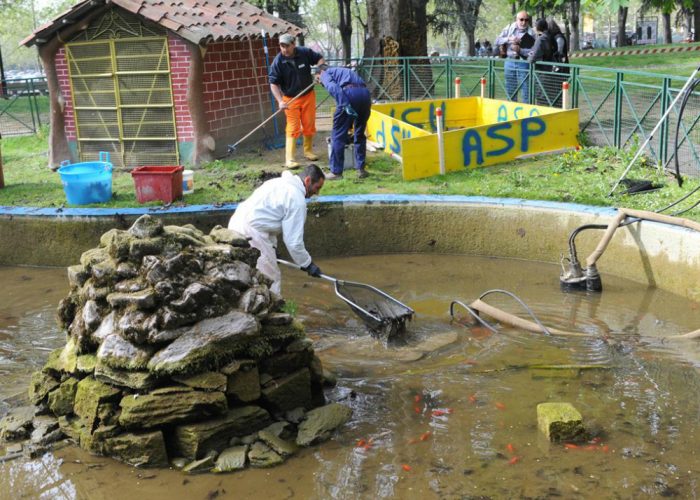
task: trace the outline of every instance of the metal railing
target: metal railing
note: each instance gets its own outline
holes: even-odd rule
[[[29,78],[25,79],[8,79],[0,82],[0,133],[3,137],[15,135],[24,135],[36,133],[42,125],[48,124],[49,118],[49,105],[48,88],[45,78]]]
[[[408,58],[359,59],[352,63],[367,83],[375,100],[380,102],[448,98],[455,97],[454,79],[461,78],[461,97],[481,95],[480,80],[486,78],[486,97],[558,107],[562,106],[562,82],[569,82],[568,106],[579,108],[580,131],[584,142],[591,145],[624,148],[634,147],[643,142],[672,103],[687,80],[681,77],[581,65],[544,63],[530,65],[523,61],[516,69],[508,59],[476,57],[470,58],[434,57]],[[682,174],[700,176],[700,92],[695,92],[689,98],[681,118],[677,151],[674,144],[680,109],[672,109],[667,119],[647,147],[646,155],[665,168],[672,168],[677,154]],[[325,98],[325,93],[319,92],[317,99]],[[325,105],[330,107],[334,103],[330,100]],[[341,60],[330,63],[341,64]]]

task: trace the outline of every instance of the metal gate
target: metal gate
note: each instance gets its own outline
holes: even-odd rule
[[[108,151],[115,166],[130,169],[140,165],[179,165],[167,37],[140,37],[68,43],[66,49],[77,133],[79,156],[82,162],[96,160],[99,151]]]

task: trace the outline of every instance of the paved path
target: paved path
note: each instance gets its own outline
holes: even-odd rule
[[[644,46],[644,48],[625,50],[617,50],[595,51],[590,50],[574,52],[570,56],[571,59],[575,58],[596,57],[600,57],[622,55],[658,54],[665,53],[695,51],[700,50],[700,43],[691,43],[687,44],[667,47]]]

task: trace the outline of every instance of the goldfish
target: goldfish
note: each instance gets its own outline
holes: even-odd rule
[[[585,448],[585,450],[592,451],[594,451],[598,449],[599,448],[595,445],[591,444],[592,445],[587,445]]]
[[[430,431],[426,431],[419,437],[420,441],[425,441],[431,436],[432,432]]]
[[[416,414],[420,414],[421,413],[421,409],[417,406],[414,407],[414,411]]]
[[[508,462],[511,465],[513,465],[519,462],[520,461],[520,457],[518,456],[512,456]]]
[[[609,446],[607,445],[603,445],[601,448],[601,449],[604,453],[608,453],[609,451]]]
[[[414,396],[414,400],[417,404],[418,403],[421,401],[421,395],[418,394]]]
[[[366,443],[367,442],[363,439],[359,439],[356,443],[356,447],[363,447]]]
[[[473,394],[468,397],[470,398],[468,398],[471,403],[476,403],[477,401],[477,399],[476,394]]]
[[[564,446],[565,449],[578,449],[579,447],[578,445],[571,443],[565,443]]]
[[[448,413],[447,411],[439,409],[437,409],[432,411],[432,415],[435,416],[442,416]]]
[[[515,448],[513,444],[512,443],[508,443],[506,447],[507,451],[511,453],[511,454],[515,452]]]
[[[403,464],[402,467],[403,470],[406,471],[411,471],[412,469],[412,467],[411,466],[407,464]]]
[[[495,405],[496,408],[502,411],[506,409],[506,407],[504,403],[500,402],[496,402]]]

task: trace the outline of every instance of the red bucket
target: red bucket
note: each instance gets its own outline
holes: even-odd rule
[[[133,169],[131,173],[135,185],[137,201],[141,203],[158,200],[164,203],[170,203],[178,199],[182,198],[182,178],[183,166],[143,166]]]

